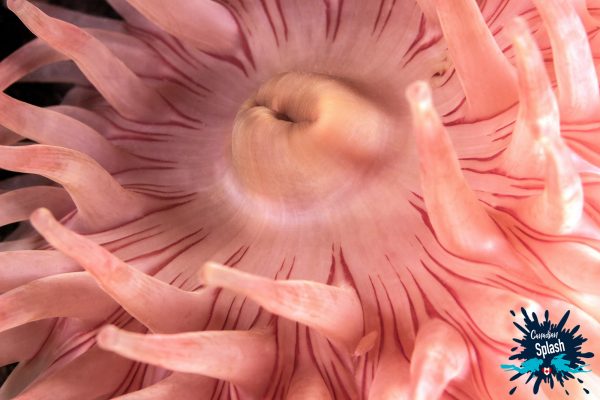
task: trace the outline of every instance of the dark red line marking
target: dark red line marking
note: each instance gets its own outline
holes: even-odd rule
[[[330,27],[331,21],[331,15],[330,17],[331,7],[330,0],[323,0],[323,2],[325,6],[326,22],[325,24],[326,28],[326,32],[325,37],[327,38],[329,34]]]
[[[379,275],[379,279],[382,286],[386,295],[390,309],[392,313],[393,326],[394,330],[394,339],[397,346],[400,350],[407,361],[410,360],[399,336],[398,335],[398,326],[396,314],[393,303],[390,296],[387,288],[383,279]],[[407,296],[407,293],[404,294]]]
[[[128,370],[123,379],[117,388],[113,392],[108,398],[112,398],[121,393],[125,393],[128,386],[130,386],[136,372],[140,365],[140,363],[136,362],[131,362]]]
[[[493,160],[503,154],[506,149],[507,148],[503,148],[490,156],[484,157],[473,157],[459,158],[459,161],[471,161],[488,162]]]
[[[336,379],[339,383],[338,387],[341,388],[344,395],[343,398],[346,399],[351,399],[352,397],[351,393],[348,390],[346,386],[341,378],[335,365],[333,361],[331,361],[330,364],[333,371],[333,373]]]
[[[272,32],[276,42],[277,47],[280,47],[279,39],[270,13],[266,4],[266,0],[260,0],[261,5],[264,12],[268,20]]]
[[[372,30],[372,34],[374,34],[376,30],[383,11],[383,7],[385,3],[386,0],[380,0],[378,11],[375,22],[374,22]]]
[[[205,228],[200,228],[200,229],[189,234],[163,247],[141,255],[126,260],[126,262],[130,262],[135,261],[152,256],[160,254],[169,249],[202,232]],[[206,235],[205,235],[191,245],[186,247],[181,251],[184,251],[188,249],[192,246],[198,243],[206,238]],[[179,251],[177,255],[181,254]]]
[[[380,357],[383,352],[383,349],[385,345],[385,333],[383,319],[383,315],[382,310],[372,278],[369,275],[369,280],[371,285],[375,300],[376,301],[377,313],[379,316],[379,330],[380,328],[379,337],[378,360],[379,362]]]
[[[286,42],[288,39],[288,27],[286,19],[284,14],[282,5],[281,4],[281,0],[276,0],[276,3],[279,14],[283,25],[284,31],[284,35]]]
[[[383,33],[387,26],[391,18],[391,16],[396,5],[397,1],[398,0],[393,0],[392,3],[392,4],[389,10],[386,18],[383,24],[382,28],[380,32],[380,37],[382,33]]]
[[[337,37],[341,23],[342,12],[345,0],[339,0],[336,19],[337,18],[336,26],[333,35],[333,41],[335,41]]]
[[[309,327],[305,327],[305,334],[308,351],[310,357],[313,363],[317,369],[323,381],[326,385],[331,395],[335,398],[335,391],[333,387],[332,383],[327,373],[327,370],[318,362],[314,352],[314,350],[310,336],[310,332],[308,328]]]

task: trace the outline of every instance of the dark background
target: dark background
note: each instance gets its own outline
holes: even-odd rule
[[[6,90],[6,93],[13,97],[26,102],[40,106],[58,104],[69,89],[70,85],[57,84],[16,83]],[[0,7],[0,59],[3,59],[25,43],[33,39],[33,35],[3,3]],[[47,0],[48,3],[97,15],[101,15],[113,18],[119,17],[104,0]],[[15,365],[0,367],[0,386],[15,366]],[[0,228],[0,241],[16,228],[18,224],[12,224]],[[17,174],[0,169],[0,181]]]

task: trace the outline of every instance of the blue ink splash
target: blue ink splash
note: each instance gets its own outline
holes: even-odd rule
[[[509,380],[514,381],[527,374],[526,385],[535,378],[533,386],[533,393],[537,394],[542,383],[547,384],[553,389],[556,381],[564,388],[564,383],[571,379],[575,379],[575,374],[591,372],[588,365],[582,360],[591,358],[595,355],[590,352],[582,353],[582,345],[588,340],[581,334],[577,334],[580,328],[579,324],[571,329],[564,328],[570,314],[568,310],[556,325],[549,320],[549,313],[546,309],[544,316],[544,321],[540,321],[534,311],[530,317],[525,309],[521,308],[524,325],[512,322],[524,336],[512,339],[521,346],[511,348],[511,353],[521,349],[519,353],[511,355],[508,360],[521,360],[520,365],[508,364],[502,364],[501,368],[506,371],[517,371]],[[549,354],[540,354],[539,347],[555,343],[562,343],[564,350],[550,352]],[[550,338],[532,338],[532,332],[544,334],[550,332],[554,335]],[[515,392],[516,387],[509,391],[510,396]],[[583,384],[582,380],[577,378],[578,383]],[[515,312],[511,310],[511,315],[516,316]],[[585,394],[590,392],[584,388]]]

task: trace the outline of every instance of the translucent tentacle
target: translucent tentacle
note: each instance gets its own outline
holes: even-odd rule
[[[118,59],[98,40],[85,31],[71,24],[47,16],[34,6],[25,0],[9,0],[8,5],[34,33],[58,51],[64,54],[75,62],[86,76],[117,111],[127,118],[138,120],[154,121],[163,120],[166,112],[169,108],[164,99],[153,89],[148,86]],[[102,59],[101,64],[96,61]]]
[[[544,191],[539,195],[533,197],[520,204],[519,211],[522,219],[529,225],[542,232],[549,234],[565,234],[574,230],[578,225],[582,217],[584,203],[582,183],[578,173],[571,160],[571,150],[558,138],[544,141],[544,152],[546,160],[546,174]]]
[[[490,117],[517,103],[517,81],[515,72],[497,44],[484,19],[475,0],[467,0],[455,2],[443,0],[436,0],[435,4],[442,30],[453,62],[465,93],[469,108],[469,116],[475,118]],[[494,92],[494,96],[489,95]]]
[[[0,94],[0,123],[20,135],[42,144],[59,146],[76,150],[87,154],[99,163],[110,172],[115,172],[127,166],[126,155],[109,142],[92,128],[68,116],[49,109],[37,107],[14,99],[4,94]]]
[[[0,63],[0,89],[3,91],[12,84],[28,74],[46,65],[67,59],[67,57],[50,47],[40,39],[34,39],[26,44],[4,59]]]
[[[0,252],[0,270],[3,278],[0,282],[0,292],[4,292],[15,288],[34,280],[53,275],[68,272],[80,271],[81,269],[77,264],[59,252],[52,250],[24,250],[18,251]]]
[[[203,294],[184,291],[143,273],[120,260],[102,247],[88,239],[66,228],[56,221],[47,209],[39,209],[31,217],[31,221],[34,227],[56,248],[74,259],[91,274],[103,290],[139,321],[153,331],[158,332],[176,332],[197,329],[202,326],[208,313],[208,309],[203,310],[209,303]]]
[[[600,110],[600,92],[597,75],[586,31],[572,1],[568,0],[533,0],[543,20],[551,41],[554,59],[554,64],[558,86],[559,103],[562,117],[571,121],[585,120],[596,116]]]
[[[354,351],[362,335],[363,320],[362,307],[354,290],[348,287],[337,287],[309,281],[278,281],[256,276],[214,263],[206,263],[201,272],[201,279],[206,285],[226,288],[247,296],[272,313],[285,317],[304,324],[320,332],[330,339],[346,346],[349,351]]]
[[[425,82],[416,82],[408,88],[407,93],[413,117],[413,127],[416,136],[420,162],[421,182],[426,208],[438,240],[451,251],[460,255],[481,260],[490,259],[490,254],[501,252],[507,253],[508,245],[501,231],[484,209],[483,205],[465,180],[448,134],[441,123],[432,103],[430,88]]]
[[[517,18],[510,29],[513,38],[519,77],[519,88],[520,102],[518,118],[509,144],[503,155],[503,167],[510,175],[517,176],[540,177],[546,172],[542,138],[552,138],[560,136],[560,117],[557,102],[552,89],[541,54],[523,19]]]
[[[169,335],[143,335],[120,330],[113,326],[107,326],[101,330],[97,337],[98,343],[101,347],[132,359],[156,365],[176,371],[203,375],[229,381],[255,394],[259,394],[263,392],[275,361],[275,340],[270,333],[256,331],[214,331],[185,333]]]
[[[27,220],[33,211],[41,206],[45,206],[61,217],[74,208],[74,206],[68,193],[63,189],[59,187],[43,186],[35,186],[26,188],[14,190],[0,195],[0,226]]]
[[[69,22],[80,27],[100,29],[121,32],[125,31],[124,22],[116,19],[87,14],[58,6],[37,1],[31,2],[42,11],[52,17]]]
[[[107,312],[115,308],[114,302],[104,295],[90,276],[84,272],[75,272],[67,274],[61,274],[40,279],[14,289],[0,296],[0,332],[31,322],[44,319],[58,317],[71,317],[85,319],[91,319],[102,314],[102,310]]]
[[[64,148],[41,145],[33,145],[21,147],[0,147],[0,166],[10,170],[41,175],[53,180],[60,184],[68,191],[83,219],[82,223],[86,229],[101,229],[108,228],[132,219],[141,215],[148,204],[144,198],[125,189],[109,174],[91,158],[81,153]]]

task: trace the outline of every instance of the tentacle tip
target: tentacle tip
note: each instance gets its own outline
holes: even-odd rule
[[[505,28],[509,36],[514,38],[519,37],[523,35],[529,34],[529,27],[525,19],[520,16],[516,16],[513,20],[509,22]]]
[[[420,80],[414,82],[407,87],[405,94],[410,106],[413,120],[415,127],[425,128],[426,131],[430,131],[434,130],[434,126],[438,125],[438,118],[433,104],[431,88],[429,84],[425,81]],[[418,129],[420,132],[422,129]]]
[[[545,158],[551,157],[552,160],[555,160],[557,156],[556,152],[557,142],[556,138],[545,136],[541,136],[538,140],[539,143],[544,156]]]
[[[106,350],[110,350],[114,348],[114,347],[118,341],[119,337],[119,330],[116,326],[112,325],[106,325],[100,329],[96,337],[96,340],[99,347]]]
[[[405,94],[407,99],[413,106],[417,106],[421,110],[425,109],[429,109],[431,106],[431,90],[430,86],[427,82],[422,80],[418,80],[410,84],[406,89]]]
[[[208,261],[202,266],[198,274],[199,276],[199,282],[204,285],[210,285],[214,283],[214,273],[227,267],[219,263],[211,261]]]
[[[49,222],[56,221],[51,211],[46,208],[42,207],[37,209],[31,214],[30,219],[31,223],[36,229],[46,227]]]
[[[515,17],[506,27],[507,34],[517,50],[517,57],[522,57],[527,62],[531,64],[532,63],[531,58],[535,59],[536,52],[538,52],[535,42],[531,34],[531,31],[528,24],[524,18],[520,17]]]
[[[23,0],[7,0],[7,2],[6,3],[8,8],[15,13],[19,12],[23,7],[25,5],[25,1]]]
[[[433,104],[432,93],[430,85],[425,81],[420,80],[414,82],[407,87],[405,94],[410,106],[410,110],[412,115],[413,126],[418,137],[428,137],[431,139],[439,137],[442,127],[441,122]]]

